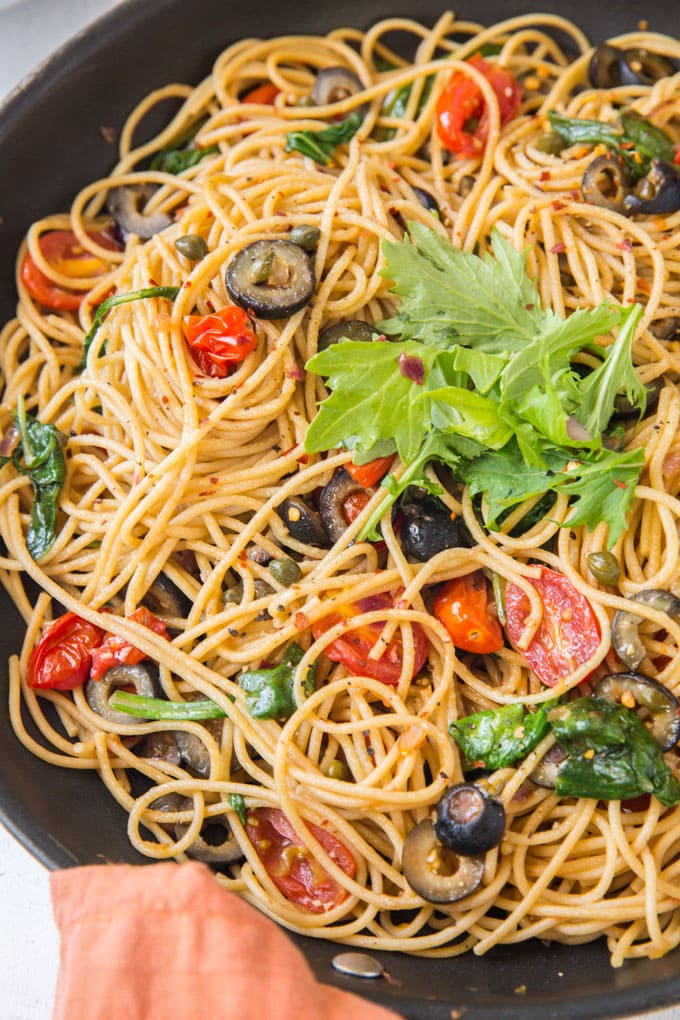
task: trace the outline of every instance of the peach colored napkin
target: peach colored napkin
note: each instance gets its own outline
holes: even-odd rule
[[[179,864],[167,862],[141,866],[123,865],[95,865],[56,872],[50,877],[54,912],[61,939],[61,956],[53,1020],[167,1020],[172,1017],[205,1018],[212,1020],[353,1020],[399,1020],[397,1015],[347,992],[317,982],[304,957],[279,927],[237,896],[220,887],[207,866],[197,862]]]

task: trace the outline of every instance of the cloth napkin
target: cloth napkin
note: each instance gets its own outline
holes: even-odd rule
[[[206,864],[165,862],[147,865],[95,865],[54,872],[51,877],[53,910],[61,938],[60,963],[53,1020],[168,1020],[172,1018],[224,1020],[399,1020],[396,1014],[345,991],[318,982],[302,954],[278,926],[233,893],[221,888]]]

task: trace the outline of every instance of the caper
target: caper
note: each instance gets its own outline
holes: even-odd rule
[[[251,263],[250,270],[250,282],[256,284],[264,284],[268,283],[272,272],[274,261],[274,250],[269,250],[264,255],[254,258]]]
[[[343,761],[334,758],[328,765],[325,771],[326,777],[337,780],[346,781],[349,777],[349,770],[347,766]]]
[[[226,588],[223,593],[223,598],[225,603],[241,603],[243,596],[243,585],[239,582]]]
[[[318,245],[321,236],[321,232],[318,227],[307,224],[301,224],[294,227],[290,233],[290,240],[308,252],[314,251]]]
[[[608,551],[590,552],[587,557],[588,567],[593,577],[600,582],[607,585],[614,585],[618,580],[621,573],[621,568],[619,562],[614,554]]]
[[[195,262],[201,260],[207,255],[209,250],[206,242],[200,235],[183,235],[175,240],[175,247],[180,254],[190,260]]]
[[[268,583],[259,578],[254,581],[253,589],[254,587],[254,597],[256,600],[264,597],[267,595],[272,593],[273,589]]]
[[[272,577],[280,583],[287,586],[298,582],[302,576],[302,572],[297,562],[288,557],[278,559],[274,559],[270,562],[269,567]]]
[[[535,147],[542,152],[553,155],[559,155],[565,146],[564,142],[558,134],[553,132],[548,132],[539,136],[535,143]]]
[[[458,186],[458,192],[461,197],[465,198],[472,190],[475,184],[475,179],[473,175],[467,174],[460,179]]]

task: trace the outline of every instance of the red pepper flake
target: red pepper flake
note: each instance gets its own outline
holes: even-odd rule
[[[288,378],[300,381],[305,379],[305,374],[303,370],[300,366],[296,365],[285,371],[285,376]]]
[[[211,476],[210,475],[209,480],[212,485],[217,485],[219,482],[219,478],[216,476]]]
[[[550,248],[550,252],[554,254],[558,254],[566,251],[566,244],[563,242],[558,242]]]
[[[99,132],[104,141],[109,144],[113,144],[115,140],[116,134],[115,130],[112,126],[104,125],[100,125]]]
[[[381,334],[372,342],[386,342],[387,338],[385,334]]]
[[[533,303],[528,303],[524,306],[527,311],[531,311],[535,308],[535,304]]]
[[[680,146],[678,146],[675,151],[674,160],[673,160],[676,165],[680,165]]]
[[[632,251],[632,243],[630,239],[625,238],[616,244],[616,248],[621,251],[625,251],[628,252]]]
[[[296,630],[301,631],[305,630],[309,627],[310,623],[309,619],[305,613],[301,611],[296,611],[294,618],[294,623]]]
[[[619,480],[614,480],[614,484],[619,488],[625,490],[627,487],[625,483]]]
[[[649,282],[646,280],[639,277],[636,281],[636,286],[637,290],[645,294],[649,294],[651,289]]]
[[[199,492],[199,496],[204,497],[206,497],[211,496],[215,494],[215,490],[213,489],[207,489],[209,490],[204,490]]]
[[[540,175],[540,182],[550,181],[552,176],[550,170],[543,170]]]
[[[166,407],[169,403],[169,398],[166,394],[161,397],[161,401]]]
[[[308,454],[304,453],[301,454],[301,455],[296,458],[296,461],[301,464],[306,464],[309,462],[309,458]]]
[[[570,195],[573,201],[580,201],[581,197],[580,193],[577,189],[573,189],[570,191]]]
[[[554,211],[559,211],[566,208],[566,203],[560,201],[555,199],[551,204]]]

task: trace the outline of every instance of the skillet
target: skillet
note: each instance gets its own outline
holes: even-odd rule
[[[409,15],[432,22],[445,6],[432,0],[369,0],[344,0],[341,15],[331,0],[296,0],[250,9],[226,0],[126,0],[63,47],[0,108],[0,136],[4,155],[0,166],[0,322],[12,316],[14,305],[14,255],[31,221],[50,212],[67,209],[74,194],[89,181],[106,173],[115,161],[115,151],[101,127],[120,128],[127,113],[146,92],[170,81],[198,82],[223,46],[240,36],[302,32],[323,33],[341,23],[364,27],[382,16]],[[531,942],[497,948],[484,958],[469,956],[448,960],[417,959],[398,954],[377,954],[395,981],[362,982],[331,970],[330,961],[339,948],[316,939],[295,938],[319,978],[371,998],[414,1020],[442,1020],[464,1014],[466,1020],[526,1020],[611,1018],[680,1002],[680,949],[658,961],[631,961],[617,971],[610,968],[604,943],[572,947]],[[95,776],[53,768],[30,755],[15,739],[9,721],[5,697],[0,698],[0,818],[32,854],[52,869],[111,860],[133,863],[146,861],[126,841],[125,816]],[[514,0],[511,10],[504,0],[460,0],[457,14],[489,24],[510,15],[541,10],[568,15],[597,42],[623,31],[635,30],[643,13],[653,31],[677,32],[677,6],[672,0],[655,0],[640,12],[625,0],[611,0],[601,7],[590,0]],[[0,674],[6,683],[6,657],[18,649],[23,622],[3,591],[0,596]]]

